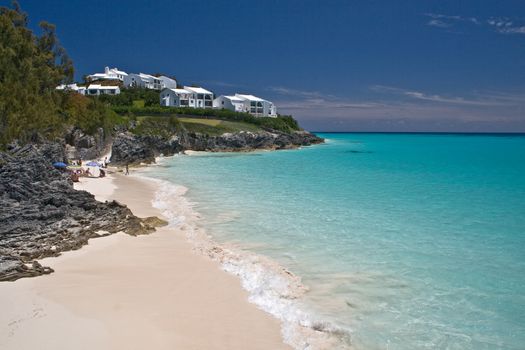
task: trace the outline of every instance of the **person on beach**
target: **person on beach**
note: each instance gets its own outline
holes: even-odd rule
[[[102,169],[100,169],[99,172],[99,177],[101,178],[105,177],[105,171]]]
[[[129,175],[129,165],[130,164],[126,163],[125,170],[125,175]]]
[[[103,162],[103,166],[101,167],[106,168],[107,168],[107,157],[105,157]]]

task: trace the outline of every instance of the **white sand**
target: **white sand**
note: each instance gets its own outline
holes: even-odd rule
[[[107,237],[90,240],[89,245],[77,251],[64,253],[61,257],[44,259],[40,262],[55,269],[55,274],[0,283],[0,349],[220,349],[284,349],[278,321],[249,303],[247,293],[242,289],[238,280],[220,269],[218,264],[205,257],[193,252],[183,233],[173,229],[163,228],[148,236],[132,237],[121,233]],[[101,179],[83,179],[75,187],[90,190],[99,200],[114,199],[127,204],[137,216],[161,215],[150,204],[156,185],[133,177],[114,175]]]

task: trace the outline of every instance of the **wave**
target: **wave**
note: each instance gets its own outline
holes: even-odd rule
[[[160,210],[168,220],[170,227],[177,227],[184,231],[188,240],[192,243],[193,249],[220,263],[222,269],[229,273],[239,277],[243,288],[249,292],[249,301],[281,321],[281,330],[284,341],[295,349],[351,349],[351,330],[339,326],[333,322],[316,318],[314,313],[307,311],[307,307],[301,302],[301,298],[308,290],[299,277],[269,258],[250,252],[241,249],[232,244],[219,244],[201,227],[197,223],[201,215],[193,209],[194,205],[185,197],[186,187],[145,175],[151,170],[145,169],[139,177],[155,182],[159,186],[151,205]]]

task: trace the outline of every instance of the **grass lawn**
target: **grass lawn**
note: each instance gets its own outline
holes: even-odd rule
[[[243,122],[237,122],[212,119],[186,118],[179,118],[179,120],[183,125],[187,131],[192,132],[196,132],[213,136],[220,135],[224,133],[232,133],[242,131],[247,131],[256,132],[261,130],[258,126],[251,124]]]
[[[212,136],[222,135],[224,133],[232,133],[242,131],[256,132],[262,130],[258,126],[249,123],[229,121],[214,119],[191,118],[185,117],[177,118],[188,132],[193,132],[211,135]],[[141,116],[136,118],[140,125],[145,119],[161,120],[167,117],[155,116]]]

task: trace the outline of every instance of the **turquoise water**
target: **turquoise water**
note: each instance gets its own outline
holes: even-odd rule
[[[525,349],[525,137],[516,135],[390,134],[320,134],[328,140],[326,144],[297,150],[240,154],[221,154],[172,157],[153,170],[155,176],[189,188],[186,197],[195,204],[194,209],[203,216],[199,223],[219,242],[235,242],[246,249],[270,257],[299,276],[310,289],[302,301],[306,310],[320,319],[327,320],[348,332],[351,344],[358,349]]]

